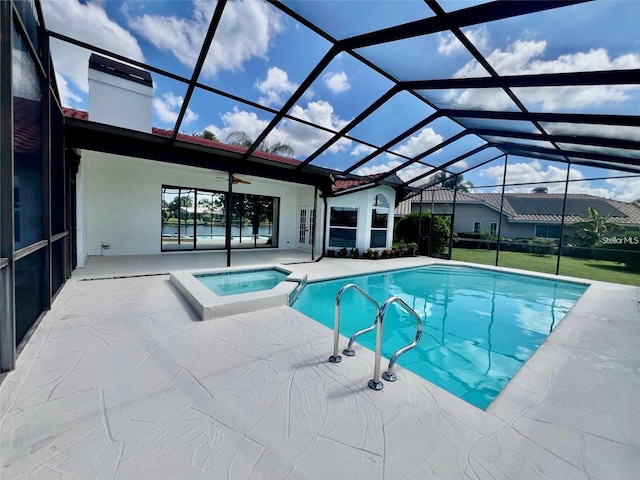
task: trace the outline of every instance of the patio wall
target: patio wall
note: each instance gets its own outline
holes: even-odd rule
[[[78,264],[83,265],[87,256],[156,254],[161,252],[161,186],[166,185],[190,187],[222,191],[228,188],[227,173],[184,166],[177,166],[149,160],[128,158],[123,156],[87,151],[83,151],[81,164],[82,192],[79,196],[78,228],[78,241],[84,248],[79,250]],[[233,192],[269,195],[280,198],[280,249],[296,248],[297,214],[298,203],[313,204],[314,187],[293,184],[243,175],[251,185],[233,185]],[[109,249],[103,249],[102,244],[109,245]]]

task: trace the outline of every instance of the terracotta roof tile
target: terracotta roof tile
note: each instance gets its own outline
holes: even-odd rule
[[[217,141],[206,139],[202,137],[180,133],[177,134],[177,140],[185,142],[204,146],[221,150],[242,154],[246,152],[247,148],[235,145],[228,144]],[[253,157],[295,166],[299,165],[301,162],[296,159],[272,154],[256,150],[252,154]],[[88,112],[69,108],[63,108],[63,114],[67,117],[85,120],[89,120]],[[153,127],[151,134],[167,138],[171,138],[173,134],[172,130],[164,129]]]
[[[14,149],[18,153],[30,154],[40,152],[42,148],[42,133],[41,104],[39,101],[31,100],[19,97],[14,97]]]

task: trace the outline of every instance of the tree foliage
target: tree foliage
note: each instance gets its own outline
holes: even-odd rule
[[[277,155],[280,155],[292,157],[294,156],[294,149],[288,145],[280,142],[270,145],[265,140],[258,145],[258,150]],[[249,148],[255,141],[243,131],[233,131],[228,135],[226,140],[228,144]]]
[[[450,230],[448,223],[442,217],[438,216],[433,217],[430,212],[423,212],[422,214],[415,212],[404,216],[395,224],[394,234],[396,241],[403,241],[407,243],[419,243],[419,254],[428,254],[429,243],[431,242],[432,248],[432,253],[442,253],[449,244]],[[433,220],[433,228],[431,225]]]
[[[465,180],[462,174],[454,175],[450,175],[446,172],[442,171],[438,171],[434,176],[434,181],[439,184],[444,188],[453,190],[454,189],[464,192],[470,192],[474,185],[470,182]]]
[[[622,227],[614,222],[610,221],[611,214],[606,216],[600,215],[593,207],[588,207],[588,211],[587,220],[576,222],[571,225],[578,229],[577,234],[581,241],[581,246],[590,247],[598,245],[600,242],[600,236],[609,232],[623,229]]]
[[[205,129],[203,132],[199,133],[193,133],[193,136],[195,136],[207,139],[207,140],[218,141],[217,136],[216,138],[215,134],[210,131]]]

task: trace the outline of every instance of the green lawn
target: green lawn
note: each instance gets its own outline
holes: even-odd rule
[[[559,274],[567,276],[640,286],[640,273],[627,270],[623,264],[600,260],[582,259],[570,257],[561,257]],[[499,253],[499,265],[507,267],[554,274],[556,268],[557,256],[542,256],[524,253],[504,251]],[[454,248],[452,254],[452,260],[463,261],[480,264],[494,265],[496,252],[488,250]]]

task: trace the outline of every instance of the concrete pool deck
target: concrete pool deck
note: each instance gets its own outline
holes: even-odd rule
[[[6,375],[1,385],[0,478],[237,479],[428,479],[635,479],[640,468],[640,387],[639,362],[640,328],[640,288],[594,281],[583,297],[485,412],[476,408],[398,366],[399,381],[373,392],[365,385],[372,374],[373,352],[359,348],[356,356],[334,365],[326,361],[332,350],[332,331],[286,306],[202,322],[165,275],[82,281],[98,274],[80,271],[67,283],[21,353],[15,370]],[[428,258],[403,258],[380,261],[329,259],[295,266],[307,273],[310,280],[432,263]],[[124,258],[109,266],[107,275],[152,275],[146,266]]]

